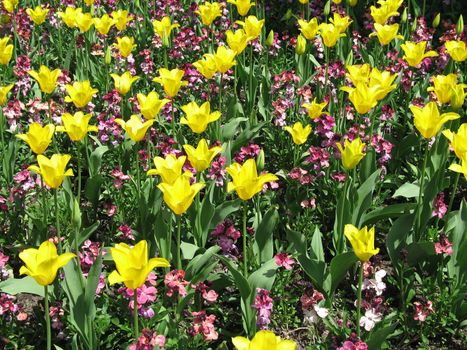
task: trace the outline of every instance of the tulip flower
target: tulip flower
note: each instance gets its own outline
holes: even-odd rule
[[[10,84],[5,86],[0,86],[0,106],[2,106],[6,103],[7,99],[7,95],[12,88],[13,88],[14,84]]]
[[[204,138],[200,140],[196,149],[192,146],[188,144],[183,146],[184,149],[187,155],[191,165],[195,168],[197,172],[201,172],[207,169],[210,165],[213,159],[222,151],[222,147],[216,146],[208,149],[208,144]]]
[[[456,134],[450,130],[444,130],[442,133],[450,142],[451,147],[454,151],[456,155],[461,160],[467,152],[467,123],[460,124],[460,126]]]
[[[302,104],[302,107],[306,108],[308,116],[313,120],[321,116],[322,115],[327,113],[328,112],[322,110],[327,106],[328,102],[318,103],[316,102],[317,98],[314,98],[311,104],[307,103]]]
[[[387,22],[390,17],[399,15],[399,12],[398,12],[391,7],[386,4],[385,4],[378,8],[374,7],[376,6],[371,6],[370,9],[371,15],[375,23],[382,25],[383,25]]]
[[[345,169],[350,170],[354,169],[358,164],[364,157],[366,155],[363,151],[365,147],[360,138],[356,138],[351,143],[347,138],[344,143],[344,148],[340,143],[336,143],[342,157],[342,164]]]
[[[4,65],[8,64],[11,59],[13,51],[13,45],[8,43],[10,39],[9,37],[4,37],[0,39],[0,64]]]
[[[296,46],[295,47],[295,51],[297,55],[303,55],[305,52],[307,43],[305,38],[301,35],[300,34],[297,38]]]
[[[345,33],[350,24],[353,22],[348,16],[341,17],[339,13],[336,12],[333,14],[333,18],[330,19],[330,21],[339,32],[340,33]]]
[[[158,93],[152,90],[148,95],[141,94],[141,93],[137,94],[137,98],[139,105],[141,113],[145,119],[154,119],[160,111],[166,104],[171,101],[168,99],[160,99]]]
[[[458,41],[452,40],[454,41],[447,41],[445,44],[446,49],[448,53],[454,61],[458,62],[462,62],[466,60],[467,58],[467,54],[466,43],[463,41]]]
[[[311,125],[307,125],[304,128],[301,122],[296,122],[292,128],[288,126],[284,127],[285,130],[291,134],[293,141],[296,145],[300,145],[306,142],[308,138],[308,137],[312,130]]]
[[[304,4],[302,5],[307,4],[309,3],[309,0],[299,0],[299,3]]]
[[[56,69],[52,71],[47,67],[41,64],[39,72],[32,70],[28,71],[28,74],[36,80],[39,84],[41,91],[47,94],[51,94],[55,89],[57,85],[57,81],[61,73],[61,69]]]
[[[143,140],[147,131],[152,125],[156,121],[153,119],[149,120],[143,123],[138,115],[132,115],[126,123],[123,119],[117,118],[116,117],[115,122],[121,126],[126,132],[132,141],[137,142]]]
[[[206,79],[210,79],[216,74],[217,70],[216,62],[215,57],[213,54],[205,54],[202,59],[197,61],[193,63],[193,65]]]
[[[375,90],[375,97],[377,101],[384,99],[388,93],[396,89],[397,85],[393,83],[397,76],[397,74],[392,74],[388,71],[380,71],[376,68],[373,68],[370,74],[369,81],[369,86],[370,90]]]
[[[210,26],[214,20],[222,15],[222,6],[220,3],[216,2],[211,3],[209,2],[204,2],[204,4],[198,6],[198,10],[195,11],[195,13],[201,16],[202,22],[205,26]]]
[[[162,192],[164,201],[167,205],[176,215],[180,215],[184,213],[188,210],[192,203],[194,198],[199,191],[205,187],[205,183],[198,183],[190,184],[190,180],[187,176],[181,175],[171,184],[165,182],[161,183],[157,186]]]
[[[108,14],[104,14],[102,17],[98,18],[94,18],[93,21],[94,26],[98,32],[102,35],[107,35],[109,32],[111,28],[116,22],[115,20],[111,18]]]
[[[115,25],[118,30],[123,31],[126,27],[128,22],[130,22],[133,18],[134,17],[128,15],[128,11],[126,10],[116,10],[118,11],[114,11],[110,14],[115,21]]]
[[[233,50],[229,49],[224,46],[219,46],[217,49],[215,56],[214,54],[214,58],[216,65],[216,70],[222,74],[227,72],[232,66],[236,64],[235,58],[237,53]]]
[[[85,33],[86,32],[90,29],[94,22],[91,14],[87,13],[77,12],[76,15],[75,19],[76,25],[79,29],[81,33]]]
[[[59,132],[66,132],[72,141],[81,141],[86,136],[88,132],[97,132],[98,128],[95,126],[89,125],[89,122],[92,116],[91,114],[85,114],[80,111],[72,115],[68,113],[63,114],[62,117],[63,126],[59,126],[55,129]]]
[[[355,87],[356,86],[360,83],[367,84],[368,84],[371,70],[371,68],[369,64],[365,63],[366,64],[358,65],[347,65],[346,67],[347,73],[345,74],[346,78],[350,79]]]
[[[262,174],[258,176],[256,164],[255,160],[250,158],[241,165],[238,163],[234,163],[229,166],[226,169],[233,181],[228,183],[227,188],[228,193],[235,190],[240,199],[246,201],[252,198],[252,197],[263,189],[263,185],[269,182],[278,180],[278,177],[270,173]]]
[[[321,23],[319,26],[319,33],[323,41],[323,44],[327,47],[334,47],[336,44],[338,39],[345,36],[345,34],[341,33],[339,29],[340,28],[338,28],[332,24],[328,23]]]
[[[372,32],[369,36],[371,37],[376,35],[381,45],[387,45],[392,41],[397,38],[400,39],[404,39],[404,37],[403,36],[398,34],[399,26],[399,24],[395,24],[389,25],[388,24],[382,25],[378,23],[374,23],[375,32]]]
[[[317,18],[312,18],[311,20],[307,22],[307,21],[300,19],[298,21],[299,29],[302,34],[305,38],[312,41],[318,32],[319,27]]]
[[[179,23],[172,24],[169,16],[164,16],[160,21],[158,20],[153,21],[153,28],[155,33],[162,39],[162,43],[166,46],[168,46],[169,40],[172,30],[179,27]]]
[[[55,130],[55,126],[53,124],[49,124],[42,127],[39,123],[34,122],[29,125],[29,131],[25,134],[20,134],[16,135],[17,138],[26,142],[35,154],[43,154],[50,144]]]
[[[266,330],[262,330],[257,332],[251,341],[244,337],[237,336],[237,337],[231,339],[233,344],[237,350],[296,350],[296,342],[289,340],[284,340],[277,336],[271,331]]]
[[[251,2],[250,0],[227,0],[227,2],[232,4],[235,5],[240,16],[244,16],[243,17],[247,15],[251,7],[255,5],[255,2]]]
[[[68,94],[65,98],[65,102],[72,102],[78,108],[82,108],[88,105],[92,99],[93,95],[99,91],[96,89],[92,88],[89,80],[81,82],[74,82],[72,86],[68,84],[66,86],[66,90]]]
[[[95,0],[84,0],[85,4],[89,6],[92,6],[94,4]]]
[[[112,45],[117,48],[119,51],[121,56],[124,58],[128,57],[136,46],[137,46],[134,42],[134,38],[132,37],[124,36],[123,38],[117,37],[117,42]]]
[[[10,13],[12,13],[18,5],[19,4],[19,0],[3,0],[3,5],[6,11]]]
[[[195,102],[193,101],[181,107],[182,111],[186,114],[186,117],[182,117],[180,121],[181,125],[182,124],[188,125],[193,132],[199,134],[205,131],[209,123],[213,122],[217,120],[221,117],[221,112],[215,111],[211,113],[210,108],[210,102],[208,101],[204,103],[200,106]]]
[[[228,46],[238,55],[243,52],[246,47],[248,43],[247,36],[244,30],[243,29],[239,29],[234,32],[232,30],[228,30],[226,33],[226,38]]]
[[[153,159],[156,169],[151,169],[147,171],[147,175],[150,176],[157,175],[161,176],[162,182],[172,185],[179,176],[182,175],[182,169],[184,165],[186,160],[186,156],[181,156],[177,158],[174,154],[168,154],[165,158],[157,157]],[[190,171],[186,171],[183,175],[189,179],[192,175]]]
[[[424,59],[428,57],[435,57],[439,55],[434,51],[429,51],[425,52],[426,47],[427,43],[426,41],[418,42],[420,43],[415,43],[407,40],[404,44],[401,44],[401,48],[402,48],[405,54],[403,58],[407,62],[409,66],[415,67],[419,65],[422,61]]]
[[[71,158],[71,155],[66,155],[54,154],[50,159],[40,154],[37,156],[38,166],[34,165],[29,166],[28,169],[40,175],[45,183],[51,188],[56,189],[61,185],[66,175],[67,176],[73,176],[73,172],[72,169],[65,170],[68,163]]]
[[[153,81],[158,83],[162,85],[166,94],[170,97],[174,97],[178,94],[180,87],[188,85],[188,81],[183,81],[182,79],[185,73],[185,71],[179,69],[175,69],[169,70],[165,68],[159,68],[159,77],[154,78]]]
[[[346,224],[344,228],[344,234],[350,242],[355,254],[361,262],[365,262],[369,261],[372,256],[378,254],[380,248],[375,248],[374,246],[375,230],[373,226],[369,231],[367,226],[359,230],[354,226],[350,224]]]
[[[360,114],[365,114],[369,112],[373,108],[377,105],[378,100],[377,97],[379,97],[381,92],[378,86],[370,87],[362,83],[358,83],[356,88],[344,87],[340,89],[349,93],[349,98],[357,112]]]
[[[40,6],[36,6],[34,9],[30,8],[26,9],[26,12],[31,19],[36,25],[40,25],[45,22],[49,9],[43,8]]]
[[[451,93],[451,97],[450,104],[452,108],[456,109],[460,109],[463,105],[467,94],[465,91],[466,87],[467,89],[467,84],[457,84],[452,88]]]
[[[436,102],[430,102],[422,108],[414,105],[409,106],[414,116],[414,124],[417,129],[424,138],[429,139],[435,136],[439,131],[445,122],[449,120],[455,120],[461,117],[456,113],[451,112],[445,113],[440,115]]]
[[[133,83],[139,79],[139,76],[132,76],[130,72],[127,71],[121,75],[115,74],[116,73],[110,74],[114,81],[115,88],[121,96],[122,95],[126,95],[130,90]]]
[[[61,12],[61,11],[57,12],[58,15],[66,25],[70,28],[75,28],[77,25],[76,18],[79,13],[83,13],[81,8],[76,8],[68,6],[65,10],[65,12]]]
[[[438,75],[433,78],[433,87],[429,87],[426,91],[433,91],[436,96],[438,101],[442,104],[446,104],[450,102],[452,93],[457,81],[457,74],[450,74],[446,76],[442,75]]]
[[[461,164],[451,164],[448,169],[457,173],[463,174],[466,180],[467,180],[467,153],[463,155],[463,156],[461,159]]]
[[[247,36],[247,41],[251,41],[257,38],[260,34],[265,21],[264,19],[260,20],[255,16],[251,15],[251,16],[246,17],[244,21],[236,21],[236,23],[242,26]]]

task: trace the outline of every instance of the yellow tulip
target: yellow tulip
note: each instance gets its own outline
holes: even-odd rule
[[[166,94],[170,97],[173,97],[177,95],[181,87],[188,85],[188,82],[182,80],[185,73],[185,71],[179,69],[175,69],[169,70],[165,68],[159,68],[159,77],[154,78],[153,81],[158,83],[162,85]]]
[[[21,267],[19,273],[31,276],[40,285],[47,286],[53,283],[56,277],[58,270],[59,269],[67,264],[72,259],[77,256],[69,251],[58,256],[55,244],[49,241],[45,241],[40,245],[38,249],[30,248],[26,249],[19,253],[19,258],[23,261],[25,265]]]
[[[333,3],[337,4],[341,4],[342,0],[332,0],[333,2]]]
[[[191,165],[195,168],[197,172],[201,172],[207,169],[210,165],[213,159],[222,151],[222,147],[216,146],[208,149],[208,144],[204,138],[200,140],[196,149],[192,146],[188,144],[183,146],[184,149],[187,155]]]
[[[160,183],[157,187],[162,191],[164,201],[167,205],[176,215],[180,215],[184,213],[188,210],[192,203],[194,198],[199,191],[205,187],[205,183],[198,183],[190,184],[190,180],[187,176],[181,175],[175,180],[173,184],[164,183]]]
[[[366,84],[369,82],[370,72],[371,72],[371,68],[369,64],[365,63],[366,64],[358,65],[347,65],[346,68],[347,69],[346,78],[350,79],[352,82],[354,86],[356,86],[361,83]]]
[[[226,73],[232,66],[236,64],[236,59],[235,61],[236,53],[234,50],[229,49],[224,46],[219,46],[214,57],[215,62],[217,71],[221,73]]]
[[[107,35],[109,32],[111,28],[116,22],[115,20],[111,18],[108,14],[104,14],[102,17],[93,19],[93,23],[97,31],[102,35]]]
[[[451,112],[445,113],[440,115],[436,102],[429,102],[425,107],[421,108],[417,106],[413,105],[409,106],[414,116],[414,124],[417,129],[424,138],[429,139],[437,135],[437,134],[442,127],[445,122],[449,120],[455,120],[461,117],[456,113]]]
[[[401,48],[402,48],[405,54],[402,58],[407,61],[408,65],[414,67],[418,66],[424,58],[431,57],[435,57],[439,55],[436,52],[431,50],[432,51],[425,52],[426,47],[427,43],[426,41],[418,42],[420,43],[415,43],[407,40],[404,44],[401,44]]]
[[[160,111],[166,104],[171,101],[168,99],[160,99],[158,93],[154,91],[152,91],[147,95],[139,93],[137,94],[137,98],[139,105],[141,113],[145,119],[154,119]]]
[[[301,122],[296,122],[292,128],[288,126],[284,127],[285,130],[291,134],[293,141],[296,145],[300,145],[306,142],[310,133],[311,133],[312,129],[310,125],[306,125],[304,128]]]
[[[68,113],[63,114],[62,117],[63,126],[58,126],[55,131],[62,132],[66,132],[72,141],[81,141],[86,136],[88,132],[97,132],[98,128],[95,126],[89,125],[89,122],[92,116],[91,114],[85,114],[80,111],[72,115]]]
[[[156,34],[161,38],[164,45],[168,47],[169,41],[169,40],[172,30],[179,27],[179,24],[175,23],[176,24],[172,24],[169,16],[164,16],[160,21],[158,20],[153,21],[153,27]]]
[[[40,154],[37,156],[38,166],[34,165],[29,166],[27,169],[33,171],[41,176],[46,185],[53,189],[57,189],[63,182],[65,176],[73,176],[73,172],[72,169],[65,170],[68,163],[72,156],[68,155],[53,154],[50,159]]]
[[[344,228],[344,234],[350,242],[355,254],[361,262],[365,262],[369,261],[371,257],[379,253],[379,248],[375,249],[374,245],[375,233],[375,228],[373,227],[368,230],[367,226],[361,229],[360,230],[351,224],[347,224]]]
[[[258,175],[257,172],[256,161],[250,158],[241,165],[238,163],[234,163],[229,166],[226,169],[233,181],[228,183],[227,188],[228,193],[235,190],[240,199],[245,201],[251,199],[256,194],[263,190],[263,185],[269,182],[278,180],[277,176],[269,173]]]
[[[7,99],[7,95],[12,88],[13,88],[14,84],[10,84],[5,86],[0,86],[0,106],[2,106],[6,103]]]
[[[360,138],[356,138],[351,143],[347,138],[344,143],[344,149],[340,143],[337,143],[337,146],[341,154],[342,160],[342,164],[345,169],[350,170],[354,169],[365,156],[367,154],[363,152],[365,145]]]
[[[49,9],[43,8],[40,6],[36,6],[34,9],[30,8],[26,9],[26,12],[31,19],[36,25],[40,25],[45,22]]]
[[[134,38],[126,36],[122,38],[118,37],[116,38],[117,42],[112,45],[117,48],[119,51],[121,56],[125,58],[129,56],[133,50],[137,46],[134,42]]]
[[[298,21],[299,29],[302,34],[305,38],[312,41],[318,32],[319,27],[317,18],[313,18],[309,21],[307,21],[300,19]]]
[[[343,87],[340,89],[349,93],[349,98],[357,112],[360,114],[365,114],[369,112],[373,108],[377,105],[378,100],[377,99],[380,93],[379,86],[370,87],[363,83],[359,83],[355,88],[347,87]]]
[[[296,46],[295,47],[295,51],[297,55],[303,55],[305,52],[307,43],[305,38],[301,35],[300,34],[297,38]]]
[[[19,4],[19,0],[3,0],[3,5],[6,11],[10,13],[12,13],[18,5]]]
[[[244,337],[239,336],[232,338],[232,342],[236,350],[296,350],[296,342],[289,340],[283,340],[278,336],[276,336],[272,331],[262,330],[257,332],[251,341]]]
[[[0,64],[4,65],[8,64],[11,59],[13,51],[13,45],[8,43],[10,39],[9,37],[4,37],[0,39]]]
[[[147,171],[147,175],[150,176],[158,175],[161,176],[162,182],[169,184],[173,184],[178,177],[182,174],[182,169],[184,165],[186,160],[186,156],[181,156],[177,158],[174,154],[169,154],[164,158],[160,157],[156,157],[153,159],[156,169],[151,169]],[[186,171],[183,175],[190,179],[192,175],[190,171]]]
[[[51,94],[55,89],[57,85],[57,81],[61,73],[61,69],[56,69],[52,71],[47,67],[41,64],[39,72],[32,70],[28,71],[28,74],[36,80],[39,84],[41,91],[47,94]]]
[[[466,180],[467,180],[467,154],[464,154],[462,158],[461,159],[461,164],[455,164],[455,163],[450,165],[449,170],[459,173],[463,174]]]
[[[397,11],[402,4],[403,2],[403,0],[378,0],[378,3],[383,6],[387,6],[390,12],[391,11]]]
[[[255,16],[251,15],[247,17],[246,17],[244,21],[236,21],[236,23],[241,25],[246,33],[248,42],[249,41],[251,41],[257,38],[260,34],[265,21],[264,19],[260,20]]]
[[[442,75],[435,76],[433,79],[433,87],[429,87],[426,91],[433,91],[436,96],[438,101],[442,104],[448,104],[451,99],[452,91],[456,85],[457,79],[457,74],[450,74],[446,76]]]
[[[213,54],[205,54],[202,59],[197,61],[193,63],[193,65],[206,79],[210,79],[216,74],[217,70],[216,62],[215,57]]]
[[[130,72],[127,71],[121,75],[115,74],[116,73],[110,74],[114,81],[115,88],[121,96],[122,95],[126,95],[130,90],[133,83],[139,79],[139,77],[137,76],[132,76]]]
[[[94,22],[92,17],[90,13],[87,13],[77,12],[75,17],[76,25],[82,33],[86,32],[90,29]]]
[[[340,33],[339,28],[338,28],[332,24],[326,23],[321,23],[319,26],[319,33],[322,38],[323,42],[323,44],[327,47],[334,47],[340,37],[344,37],[345,35],[346,34]]]
[[[370,7],[371,15],[373,18],[374,22],[378,24],[383,25],[387,22],[390,17],[400,15],[398,14],[400,13],[395,10],[391,10],[393,9],[389,6],[385,4],[378,8],[377,9],[374,5]]]
[[[165,258],[154,258],[148,259],[148,248],[146,240],[142,240],[132,247],[129,246],[125,243],[117,243],[114,248],[110,248],[110,252],[116,268],[108,277],[109,283],[111,285],[118,283],[124,283],[127,288],[136,289],[142,286],[145,282],[147,277],[152,270],[157,267],[170,267],[170,263]]]
[[[213,122],[217,120],[221,117],[221,112],[215,111],[211,113],[210,104],[211,103],[207,101],[200,106],[195,102],[193,101],[181,107],[182,111],[186,114],[186,117],[182,117],[180,121],[181,124],[188,125],[193,132],[199,134],[205,131],[209,123]]]
[[[126,132],[132,141],[137,142],[143,140],[147,131],[152,125],[156,121],[153,119],[149,120],[143,123],[138,115],[132,115],[126,123],[123,119],[117,118],[116,117],[115,122],[121,126]]]
[[[466,60],[467,58],[467,54],[466,43],[463,41],[456,41],[452,40],[454,41],[447,41],[445,44],[446,49],[448,53],[454,61],[458,62],[462,62]]]
[[[29,125],[29,131],[25,134],[20,134],[16,135],[17,138],[26,142],[35,154],[43,154],[50,144],[55,131],[55,127],[53,124],[49,124],[42,127],[40,124],[34,122]]]
[[[453,88],[451,92],[451,99],[450,103],[453,109],[460,109],[463,105],[467,94],[465,91],[466,87],[467,89],[467,84],[456,84]]]
[[[248,13],[251,7],[255,5],[255,2],[251,2],[250,0],[227,0],[227,2],[232,4],[235,5],[240,16],[246,16]]]
[[[198,6],[198,10],[195,11],[195,13],[201,16],[202,22],[205,26],[210,26],[214,20],[222,15],[222,6],[220,3],[216,2],[210,3],[211,2],[206,2],[203,4]]]
[[[226,33],[226,38],[228,46],[238,55],[243,52],[246,47],[248,43],[247,36],[244,30],[243,29],[239,29],[234,32],[232,30],[228,30]]]
[[[404,37],[403,36],[398,34],[399,26],[399,24],[394,24],[390,25],[386,24],[382,25],[378,23],[374,23],[375,32],[372,32],[369,36],[371,37],[376,35],[381,45],[387,45],[393,40],[397,38],[400,39],[404,39]]]
[[[84,0],[85,4],[89,6],[92,6],[94,4],[95,0]]]
[[[309,0],[299,0],[299,3],[304,4],[308,4],[309,2]]]
[[[88,105],[92,99],[93,95],[99,91],[96,89],[92,88],[89,80],[81,82],[74,82],[73,85],[67,84],[66,86],[66,90],[68,94],[65,98],[65,102],[72,103],[78,108],[82,108]]]
[[[75,28],[77,25],[76,18],[79,13],[83,13],[81,8],[76,8],[68,6],[65,10],[65,12],[61,12],[61,11],[57,12],[58,15],[66,25],[70,28]]]
[[[112,18],[116,21],[115,25],[118,30],[123,31],[126,27],[128,22],[130,22],[133,18],[134,17],[128,15],[128,11],[126,10],[116,10],[118,11],[113,11],[111,14]]]
[[[340,33],[344,33],[352,22],[354,22],[347,16],[341,17],[339,13],[338,14],[337,12],[333,14],[333,17],[330,21]]]
[[[467,123],[460,124],[460,126],[456,134],[450,130],[445,130],[441,133],[450,141],[450,144],[456,155],[461,160],[467,153]]]
[[[316,98],[314,98],[311,104],[307,103],[302,104],[302,108],[303,107],[307,109],[308,116],[313,120],[321,116],[322,115],[327,113],[328,112],[322,110],[327,106],[328,102],[318,103],[316,102]]]
[[[374,89],[376,90],[375,97],[377,101],[384,99],[387,94],[395,89],[396,89],[397,85],[393,83],[397,76],[397,74],[392,74],[388,71],[380,71],[376,68],[373,68],[370,74],[369,81],[369,86],[370,90]]]
[[[348,2],[351,7],[355,7],[357,5],[358,1],[359,0],[348,0]]]

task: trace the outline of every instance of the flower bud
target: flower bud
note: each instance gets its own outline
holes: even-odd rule
[[[462,14],[459,17],[458,21],[456,25],[456,33],[459,35],[463,32],[464,28],[464,22]]]
[[[302,55],[305,53],[306,49],[306,44],[307,46],[306,39],[301,35],[299,35],[296,43],[295,50],[296,54],[301,55]]]
[[[351,7],[355,7],[357,5],[358,1],[359,0],[349,0],[349,4]]]
[[[108,46],[104,56],[104,62],[106,65],[110,65],[112,57],[111,54],[110,46],[109,48]]]
[[[73,200],[73,204],[72,204],[74,207],[72,211],[72,223],[74,227],[79,229],[81,226],[81,213],[80,209],[79,204],[76,198]]]
[[[402,23],[406,23],[408,19],[408,17],[407,8],[405,8],[402,15],[401,20]]]
[[[437,28],[439,26],[440,22],[440,13],[438,13],[435,17],[432,23],[433,28]]]
[[[273,45],[274,41],[274,31],[272,30],[271,29],[266,39],[265,44],[266,46],[271,47]]]
[[[258,155],[256,162],[257,167],[257,171],[260,172],[264,169],[265,161],[265,154],[263,150],[264,149],[261,149]]]
[[[328,0],[326,4],[325,5],[323,12],[323,13],[326,17],[329,16],[331,4],[331,0]]]

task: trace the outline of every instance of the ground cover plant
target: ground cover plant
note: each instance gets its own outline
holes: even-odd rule
[[[0,11],[0,349],[211,349],[266,350],[313,349],[466,349],[467,247],[467,120],[465,114],[467,50],[462,1],[363,0],[192,1],[56,0],[1,0]]]

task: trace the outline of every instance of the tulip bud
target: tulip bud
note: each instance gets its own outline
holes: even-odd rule
[[[265,161],[265,155],[263,149],[261,149],[258,155],[256,162],[257,167],[257,171],[260,172],[264,169]]]
[[[72,223],[75,228],[79,229],[81,226],[81,213],[80,209],[79,204],[76,198],[73,201],[73,205],[74,207],[72,211]]]
[[[349,0],[349,4],[351,7],[355,7],[357,5],[358,1],[359,0]]]
[[[440,22],[440,13],[438,13],[435,17],[432,23],[433,28],[437,28],[439,26]]]
[[[415,32],[418,26],[418,22],[416,17],[412,24],[411,31],[411,32]]]
[[[293,13],[291,9],[288,9],[284,16],[283,16],[281,20],[285,20],[286,21],[290,19],[291,17],[292,19]]]
[[[323,13],[326,17],[329,15],[330,11],[331,4],[331,0],[328,0],[324,8]]]
[[[343,1],[341,0],[334,0],[333,1],[335,4],[339,4]]]
[[[265,44],[266,46],[271,47],[273,45],[274,41],[274,31],[272,30],[271,29],[266,39]]]
[[[108,46],[104,56],[104,62],[106,65],[110,65],[112,57],[111,54],[110,46],[109,48]]]
[[[459,35],[463,32],[464,28],[464,22],[462,14],[459,17],[458,21],[456,25],[456,33]]]
[[[402,23],[406,23],[408,19],[408,17],[407,8],[405,8],[402,15],[401,20]]]
[[[299,35],[296,43],[295,50],[296,54],[301,55],[302,55],[305,53],[306,49],[306,44],[307,46],[306,39],[301,35]]]

